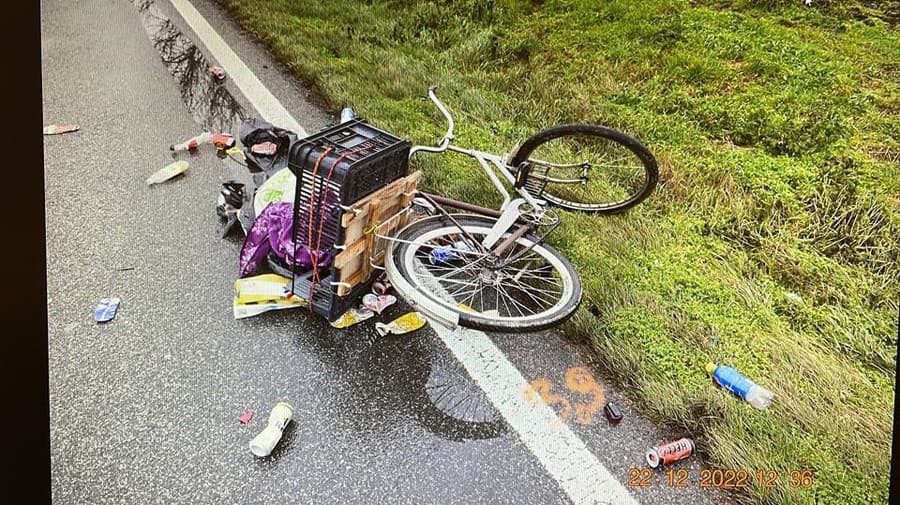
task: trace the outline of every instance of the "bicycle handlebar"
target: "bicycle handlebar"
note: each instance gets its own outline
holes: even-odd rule
[[[454,137],[453,132],[455,124],[451,115],[444,105],[437,97],[435,92],[437,85],[433,85],[428,88],[428,93],[429,97],[435,104],[440,111],[447,120],[449,124],[447,131],[436,147],[416,146],[412,148],[409,154],[409,158],[412,158],[413,154],[420,151],[439,153],[445,151]]]
[[[447,120],[449,125],[446,133],[438,144],[445,147],[445,143],[448,144],[454,138],[453,133],[455,125],[453,118],[442,102],[437,97],[435,91],[437,88],[436,84],[429,87],[428,92],[430,98],[435,104]]]

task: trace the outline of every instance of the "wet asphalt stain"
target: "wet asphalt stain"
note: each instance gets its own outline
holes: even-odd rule
[[[320,360],[341,371],[342,381],[349,386],[341,403],[348,405],[349,417],[362,424],[356,428],[375,438],[381,435],[370,431],[384,425],[383,421],[403,425],[414,422],[434,434],[451,441],[483,440],[500,437],[510,432],[508,425],[459,363],[431,332],[423,330],[409,334],[380,336],[370,327],[361,323],[352,330],[329,330],[315,339],[300,337],[295,341],[305,351],[314,352]],[[381,319],[388,321],[404,312],[404,307],[393,307]]]
[[[205,131],[226,132],[231,130],[236,121],[244,119],[247,115],[240,104],[221,82],[212,75],[209,62],[197,46],[175,26],[173,22],[158,8],[153,0],[131,0],[140,14],[142,23],[152,43],[159,53],[161,60],[175,80],[185,105],[195,120]]]

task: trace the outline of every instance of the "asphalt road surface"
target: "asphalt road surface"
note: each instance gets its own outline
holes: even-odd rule
[[[44,124],[78,123],[79,132],[43,137],[46,194],[52,492],[54,504],[145,503],[726,503],[726,499],[698,486],[701,461],[694,457],[673,466],[689,472],[685,488],[669,487],[664,471],[654,473],[649,487],[628,486],[630,468],[645,468],[644,451],[672,436],[637,415],[610,385],[599,381],[607,397],[625,409],[625,420],[613,428],[600,413],[580,420],[566,414],[562,404],[531,398],[517,385],[541,379],[572,402],[591,400],[565,389],[565,373],[583,362],[555,332],[496,336],[430,327],[410,335],[378,337],[371,320],[345,330],[334,329],[322,319],[297,308],[235,321],[231,308],[241,237],[217,238],[214,205],[223,181],[248,178],[246,169],[207,150],[190,157],[186,175],[151,188],[143,181],[173,159],[167,147],[211,127],[236,134],[242,117],[259,116],[259,97],[247,97],[230,77],[221,86],[211,85],[207,66],[220,63],[173,2],[44,0],[41,10]],[[276,61],[209,1],[193,1],[193,6],[279,103],[309,133],[333,123]],[[269,410],[281,400],[294,406],[294,417],[271,458],[255,458],[247,443],[264,427]],[[90,311],[107,295],[123,300],[117,318],[105,324],[94,323]],[[247,426],[237,420],[247,410],[257,414]],[[405,311],[397,305],[381,317],[386,321]]]

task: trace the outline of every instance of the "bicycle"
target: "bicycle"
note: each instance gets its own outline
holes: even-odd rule
[[[566,124],[539,131],[505,156],[453,146],[455,124],[451,115],[435,94],[436,86],[429,87],[428,95],[449,123],[447,131],[436,147],[416,146],[410,149],[409,158],[420,152],[431,153],[455,152],[475,158],[504,199],[498,211],[417,190],[409,211],[424,215],[391,235],[378,233],[387,220],[374,229],[375,236],[386,241],[383,269],[399,295],[412,307],[452,327],[457,325],[498,332],[536,331],[559,325],[574,314],[582,299],[581,281],[573,265],[558,251],[544,241],[559,225],[561,217],[547,204],[578,211],[609,214],[627,211],[648,197],[657,184],[658,170],[655,158],[639,140],[607,127],[584,124]],[[513,199],[501,180],[501,175],[520,197]],[[630,159],[634,162],[623,171],[618,163]],[[609,153],[617,150],[624,155],[609,159]],[[599,156],[599,163],[590,159],[588,155]],[[463,213],[450,213],[447,207]]]

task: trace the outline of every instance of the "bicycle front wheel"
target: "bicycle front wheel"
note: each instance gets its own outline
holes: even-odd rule
[[[446,312],[456,315],[460,325],[489,331],[510,332],[536,331],[558,325],[572,315],[580,303],[582,295],[581,282],[572,264],[556,250],[530,235],[521,237],[498,259],[480,250],[469,238],[481,242],[497,220],[474,215],[454,215],[459,227],[445,216],[437,215],[414,222],[406,227],[390,242],[385,257],[385,266],[396,290],[410,305],[428,313]]]
[[[651,194],[658,181],[658,165],[652,153],[637,140],[621,132],[602,126],[583,124],[567,124],[546,129],[531,137],[509,155],[507,165],[513,170],[525,171],[516,175],[518,179],[524,179],[524,188],[532,195],[569,210],[610,214],[622,212],[638,204]]]

